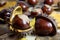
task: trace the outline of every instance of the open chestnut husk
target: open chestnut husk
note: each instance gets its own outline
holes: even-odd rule
[[[44,5],[42,8],[43,13],[48,14],[46,15],[50,15],[52,13],[53,9],[48,5]]]
[[[38,0],[27,0],[27,4],[28,3],[33,6],[37,4],[38,2]]]
[[[40,15],[36,17],[35,27],[35,31],[36,35],[41,36],[52,36],[56,35],[56,24],[54,20],[48,17],[42,16]]]
[[[30,28],[29,23],[29,18],[25,15],[16,15],[13,19],[12,23],[12,27],[16,29],[25,30]]]
[[[45,4],[52,5],[54,1],[52,0],[45,0],[44,3]]]
[[[23,12],[26,12],[28,10],[29,6],[26,2],[20,1],[19,0],[18,5],[22,7]]]
[[[5,3],[7,2],[4,1],[0,2],[0,7],[4,7],[3,6],[7,4]]]

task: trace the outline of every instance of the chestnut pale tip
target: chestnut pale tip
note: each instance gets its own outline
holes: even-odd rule
[[[23,20],[23,23],[27,22],[28,24],[30,20],[26,15],[22,14],[24,15],[19,15],[17,16]]]
[[[41,8],[35,8],[31,7],[27,10],[32,13],[29,14],[31,15],[35,15],[36,16],[42,14],[43,12]]]
[[[30,13],[33,9],[33,7],[29,7],[28,10]]]
[[[51,9],[52,7],[46,4],[45,5],[46,7]]]
[[[44,12],[42,10],[41,8],[38,8],[33,10],[38,13],[38,15]]]

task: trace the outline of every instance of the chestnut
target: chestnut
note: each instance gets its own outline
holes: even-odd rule
[[[27,0],[27,1],[29,4],[34,6],[35,5],[38,3],[38,0]]]
[[[41,16],[36,18],[35,27],[35,31],[36,35],[41,36],[52,36],[56,34],[56,29],[53,22],[49,19]]]
[[[7,4],[5,3],[7,2],[4,1],[0,2],[0,7],[2,7],[3,6]]]
[[[45,0],[44,3],[50,5],[52,5],[53,4],[53,0]]]
[[[41,9],[39,8],[34,9],[32,12],[31,10],[31,15],[35,17],[43,13]]]
[[[10,20],[11,12],[9,10],[5,9],[3,9],[0,13],[0,18],[4,19],[5,22],[6,20],[6,22]]]
[[[13,19],[12,26],[13,24],[13,28],[23,30],[29,29],[30,28],[29,23],[29,18],[25,15],[16,15]]]
[[[23,11],[26,12],[27,11],[29,7],[27,3],[22,1],[20,1],[19,0],[18,5],[21,6]]]
[[[48,5],[44,5],[42,8],[43,13],[47,13],[45,14],[50,15],[52,13],[53,9]]]
[[[33,16],[37,16],[38,13],[36,12],[31,12],[32,17]]]

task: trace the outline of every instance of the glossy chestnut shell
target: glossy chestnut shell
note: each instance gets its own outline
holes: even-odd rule
[[[13,27],[13,28],[22,30],[29,29],[30,28],[29,23],[25,22],[26,21],[20,18],[19,17],[17,14],[14,18],[12,23]]]
[[[52,5],[53,4],[53,0],[45,0],[44,3],[50,5]]]
[[[33,16],[37,16],[38,13],[36,12],[31,12],[32,17]]]
[[[18,5],[22,7],[22,9],[24,12],[28,10],[29,7],[28,4],[22,1],[20,1],[19,0]]]
[[[11,12],[9,10],[5,9],[1,11],[0,14],[0,18],[4,19],[5,22],[6,20],[6,22],[10,20]]]
[[[36,5],[38,2],[38,0],[27,0],[27,2],[31,5]]]
[[[36,19],[35,28],[36,35],[41,36],[54,36],[56,33],[56,28],[54,23],[49,19],[42,16],[38,16]]]
[[[42,8],[43,13],[48,14],[46,15],[50,15],[52,13],[53,9],[48,5],[46,6],[45,4]]]
[[[31,11],[31,16],[34,16],[35,17],[43,13],[42,9],[41,8],[37,8]]]

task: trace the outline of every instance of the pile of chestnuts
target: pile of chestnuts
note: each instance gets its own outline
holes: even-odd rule
[[[17,6],[21,6],[23,14],[21,15],[17,15],[13,18],[12,25],[13,28],[22,30],[26,30],[30,28],[31,28],[30,25],[30,23],[31,19],[35,18],[35,21],[34,28],[32,28],[36,30],[33,30],[34,32],[36,35],[41,36],[54,36],[56,33],[56,25],[55,21],[51,18],[48,16],[52,13],[53,9],[51,7],[52,3],[53,5],[53,0],[46,0],[43,2],[43,6],[41,7],[40,8],[39,1],[40,0],[25,0],[27,1],[23,0],[19,0],[17,3]],[[11,13],[8,13],[10,12],[6,10],[2,10],[2,12],[0,14],[1,14],[0,17],[5,20],[7,21],[10,20]],[[37,4],[38,7],[36,7]],[[27,13],[27,14],[26,15],[26,13]],[[47,15],[47,16],[46,17],[46,15]]]

